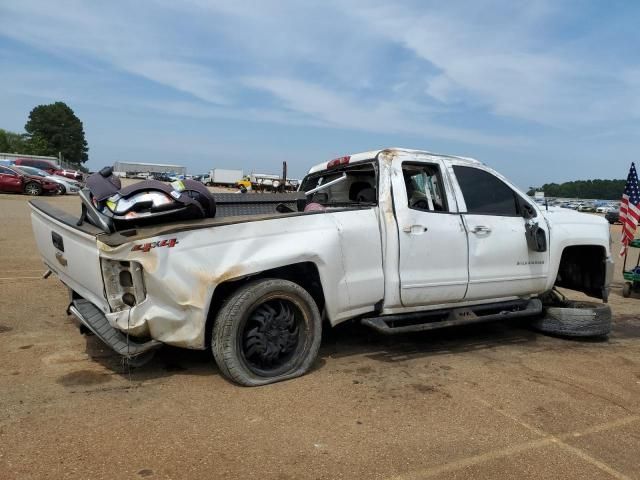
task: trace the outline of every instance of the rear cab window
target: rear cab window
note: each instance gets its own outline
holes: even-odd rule
[[[376,162],[366,162],[322,171],[308,175],[301,184],[300,191],[308,192],[334,181],[335,183],[308,196],[308,201],[327,207],[372,206],[377,205],[378,201],[377,195],[378,175]],[[339,180],[344,176],[344,180]]]
[[[440,168],[435,164],[402,162],[402,170],[409,208],[416,210],[432,212],[449,212],[449,208],[444,187],[442,175]]]

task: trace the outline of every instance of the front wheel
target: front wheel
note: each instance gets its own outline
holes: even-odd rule
[[[64,185],[61,184],[57,186],[56,193],[58,195],[62,195],[66,194],[66,189]]]
[[[315,302],[306,290],[294,282],[278,279],[262,279],[247,284],[239,289],[225,302],[217,316],[213,331],[212,342],[213,355],[223,375],[236,383],[247,386],[264,385],[300,376],[307,372],[316,359],[321,339],[321,317]]]
[[[42,188],[39,184],[34,182],[31,182],[26,185],[25,184],[24,190],[26,194],[34,196],[39,196],[42,192]]]

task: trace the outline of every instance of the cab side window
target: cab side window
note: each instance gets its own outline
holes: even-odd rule
[[[408,207],[412,209],[433,212],[448,212],[448,207],[445,192],[443,186],[442,176],[438,166],[431,164],[423,164],[403,163],[402,168],[408,201]]]
[[[486,171],[474,167],[454,166],[453,168],[464,198],[468,213],[502,216],[520,216],[520,208],[517,194],[513,190],[497,177]]]

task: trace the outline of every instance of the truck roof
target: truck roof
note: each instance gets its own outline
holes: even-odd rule
[[[386,149],[375,150],[353,154],[343,157],[341,157],[317,164],[310,168],[308,174],[326,170],[331,162],[352,163],[368,160],[373,160],[382,152],[397,153],[422,154],[432,156],[444,157],[471,164],[481,164],[478,160],[472,158],[452,155],[442,154],[421,150],[402,148],[384,148]]]

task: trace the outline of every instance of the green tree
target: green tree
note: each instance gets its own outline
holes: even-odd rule
[[[580,180],[562,183],[563,184],[551,183],[545,184],[539,187],[530,187],[528,194],[533,195],[535,191],[543,191],[546,197],[577,198],[599,199],[606,200],[620,200],[626,183],[624,179],[615,180],[601,179],[593,180]]]
[[[82,123],[69,106],[62,102],[56,102],[48,105],[39,105],[30,112],[25,128],[31,142],[37,147],[39,154],[44,155],[57,156],[60,151],[65,160],[80,164],[88,160],[88,148]]]
[[[29,154],[27,145],[28,141],[24,134],[20,134],[6,130],[0,129],[0,152],[9,153],[22,153]]]
[[[10,147],[6,131],[2,129],[0,129],[0,152],[12,153],[14,152],[10,152]]]
[[[50,155],[50,147],[47,141],[42,136],[38,134],[34,134],[26,141],[25,148],[25,153],[32,155]]]

